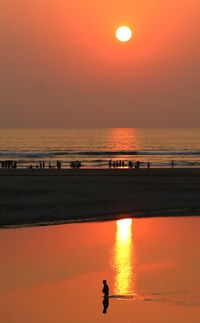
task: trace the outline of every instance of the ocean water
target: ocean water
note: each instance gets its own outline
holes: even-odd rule
[[[177,167],[200,167],[200,129],[150,129],[128,128],[110,128],[106,129],[0,129],[0,161],[7,160],[17,160],[19,167],[28,167],[31,163],[34,167],[40,161],[50,162],[55,166],[57,160],[62,161],[62,167],[69,167],[70,162],[76,160],[80,160],[85,168],[102,168],[107,167],[109,160],[122,160],[126,163],[131,160],[132,162],[140,161],[142,166],[146,166],[149,161],[153,167],[169,167],[173,159]]]
[[[200,323],[200,255],[199,251],[200,235],[200,217],[178,217],[171,218],[129,219],[97,223],[71,224],[67,225],[5,230],[0,230],[0,323],[67,323],[97,323],[105,322],[114,323],[170,323]],[[103,313],[102,294],[102,279],[107,279],[110,289],[110,295],[107,314]]]

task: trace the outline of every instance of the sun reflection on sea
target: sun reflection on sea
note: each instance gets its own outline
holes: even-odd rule
[[[111,128],[113,129],[109,129],[106,140],[106,145],[110,151],[117,151],[119,152],[133,150],[138,150],[140,145],[139,138],[137,134],[137,130],[133,128]],[[123,159],[124,155],[119,155],[120,158]]]
[[[134,253],[132,239],[132,219],[124,219],[116,222],[117,226],[116,231],[115,254],[114,264],[115,270],[114,293],[117,295],[130,295],[135,293],[134,281],[133,264],[134,259],[133,258]]]

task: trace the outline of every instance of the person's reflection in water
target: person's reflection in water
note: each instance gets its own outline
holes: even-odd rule
[[[109,306],[109,298],[105,296],[104,295],[103,303],[102,301],[103,307],[103,313],[106,314],[107,312],[107,310]]]
[[[103,313],[106,314],[107,312],[107,311],[109,304],[109,288],[106,280],[103,280],[103,287],[102,291],[104,295],[103,302],[102,301],[103,307]]]

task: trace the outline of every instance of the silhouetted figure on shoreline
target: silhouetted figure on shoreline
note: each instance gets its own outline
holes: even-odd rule
[[[106,314],[107,312],[107,311],[109,304],[109,287],[106,280],[103,280],[103,286],[102,293],[104,294],[103,303],[102,301],[103,307],[103,313]]]
[[[61,161],[57,161],[57,169],[61,169],[62,165]]]
[[[104,297],[108,297],[109,295],[109,287],[106,280],[103,280],[103,287],[102,292],[104,295]]]
[[[136,164],[137,167],[135,168],[139,169],[140,167],[140,161],[137,161]]]
[[[128,166],[129,168],[133,168],[133,162],[131,161],[129,161]]]
[[[78,169],[81,168],[82,164],[80,163],[82,162],[77,160],[75,161],[70,162],[70,167],[74,169]]]

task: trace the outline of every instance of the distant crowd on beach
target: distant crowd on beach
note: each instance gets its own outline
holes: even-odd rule
[[[41,169],[53,169],[51,168],[61,169],[62,167],[62,162],[60,161],[56,161],[56,165],[51,162],[46,163],[43,161],[39,161],[41,162],[35,162],[37,163],[33,164],[32,163],[25,168],[27,168],[34,169],[32,168]],[[0,161],[0,167],[4,169],[16,169],[18,165],[17,161],[11,160],[7,160],[3,161]],[[74,161],[70,162],[70,168],[77,169],[81,168],[82,164],[81,161],[75,160],[77,161]]]
[[[113,160],[115,161],[109,160],[108,165],[109,168],[131,168],[139,169],[142,165],[142,167],[146,166],[148,168],[152,167],[151,166],[151,162],[147,162],[146,164],[142,163],[139,161],[133,161]],[[39,161],[41,162],[36,162],[36,164],[32,164],[32,163],[25,168],[27,168],[34,169],[32,168],[41,169],[53,169],[51,168],[57,169],[61,169],[62,167],[62,162],[60,161],[56,161],[55,163],[49,162]],[[0,161],[0,167],[4,169],[16,169],[18,165],[17,161],[11,160],[7,160],[3,161]],[[75,169],[79,169],[83,166],[82,165],[81,161],[77,160],[75,161],[71,161],[70,164],[70,168]],[[172,159],[171,163],[171,167],[174,168],[176,163]]]
[[[109,160],[108,166],[110,167],[108,168],[122,168],[126,167],[131,168],[139,169],[141,166],[141,162],[139,161],[134,162],[132,161],[128,161],[127,163],[123,161],[119,160],[120,161],[116,160],[112,161],[113,160]],[[147,162],[147,168],[150,168],[150,162]]]
[[[0,162],[1,168],[6,168],[7,169],[12,168],[16,169],[17,167],[17,161],[9,160],[5,160],[7,161],[2,161]]]
[[[109,160],[109,163],[108,164],[109,168],[124,168],[124,167],[139,169],[141,166],[141,162],[139,161],[134,162],[132,161],[125,162],[120,160],[113,160],[115,161]],[[174,168],[175,166],[175,162],[173,159],[171,162],[171,167]],[[151,167],[151,163],[149,161],[146,163],[146,167],[149,168]],[[144,162],[143,164],[142,163],[143,167],[145,166]]]

